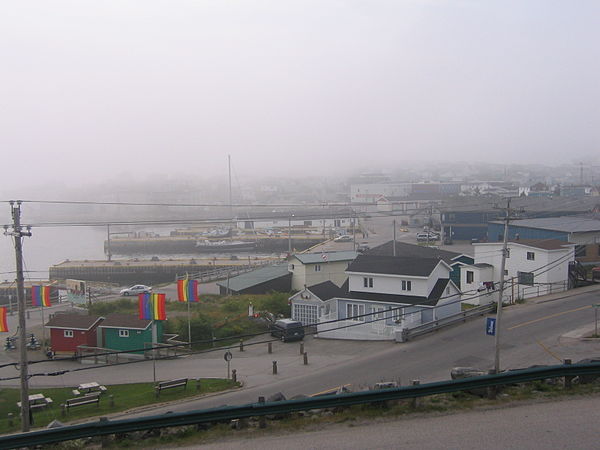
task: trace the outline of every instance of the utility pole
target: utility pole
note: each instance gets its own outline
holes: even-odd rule
[[[231,157],[232,156],[228,155],[228,166],[229,194],[229,205],[230,219],[233,220],[233,215],[232,196],[232,192],[231,171]]]
[[[21,201],[10,201],[13,224],[13,228],[12,232],[8,232],[5,226],[5,234],[14,237],[16,261],[16,274],[19,328],[20,372],[20,383],[21,417],[22,431],[27,432],[30,428],[30,410],[28,390],[28,364],[26,344],[27,335],[26,330],[24,277],[23,272],[22,237],[27,236],[32,236],[30,230],[22,231],[20,219],[21,209]]]
[[[508,238],[509,222],[511,218],[510,198],[508,198],[506,210],[505,210],[503,243],[502,252],[502,256],[500,272],[500,277],[498,295],[495,332],[495,350],[494,369],[495,373],[500,373],[500,329],[502,313],[504,282],[506,259],[508,251],[507,248]]]
[[[353,251],[356,251],[356,239],[355,220],[355,214],[353,210],[352,215],[352,224],[353,242]]]
[[[396,254],[396,221],[397,220],[393,219],[393,255],[395,258]]]

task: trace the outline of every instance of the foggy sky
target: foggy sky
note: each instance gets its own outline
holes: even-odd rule
[[[600,152],[600,3],[596,1],[482,1],[478,0],[312,1],[275,0],[271,1],[164,1],[151,0],[3,2],[0,7],[0,147],[4,156],[0,191],[53,182],[75,187],[84,183],[130,178],[138,180],[201,179],[227,175],[227,154],[231,154],[237,173],[316,174],[407,165],[411,159],[557,163]]]

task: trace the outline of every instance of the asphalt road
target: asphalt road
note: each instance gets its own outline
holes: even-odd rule
[[[414,379],[419,379],[422,383],[449,379],[450,368],[458,366],[471,366],[487,369],[493,367],[494,339],[484,333],[484,316],[407,343],[391,344],[376,351],[364,351],[352,358],[311,372],[306,372],[290,377],[269,375],[255,380],[255,384],[241,390],[158,408],[139,415],[145,415],[172,411],[176,412],[211,407],[249,403],[257,401],[258,396],[267,396],[282,391],[288,398],[294,395],[315,393],[331,387],[349,384],[357,391],[380,381],[395,380],[405,385]],[[600,356],[600,341],[584,341],[566,336],[582,327],[591,327],[593,323],[593,304],[598,302],[598,289],[594,291],[552,300],[513,306],[504,311],[501,333],[501,368],[524,368],[536,364],[559,364],[562,359],[570,358],[575,362],[585,357]]]
[[[464,450],[499,449],[598,449],[598,423],[600,419],[600,397],[590,397],[493,409],[472,411],[440,416],[431,414],[422,416],[416,415],[408,418],[382,422],[348,423],[341,425],[329,425],[324,429],[285,434],[271,434],[250,439],[236,439],[233,431],[231,439],[221,440],[217,443],[203,444],[201,448],[214,450],[242,448],[246,450],[259,449],[365,449],[369,448],[386,449],[459,449]]]

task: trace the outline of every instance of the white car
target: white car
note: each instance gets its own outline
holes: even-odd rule
[[[336,237],[334,240],[334,242],[349,242],[353,241],[353,238],[349,235],[343,235]]]
[[[121,289],[120,294],[122,296],[134,296],[143,293],[151,293],[152,291],[152,287],[147,286],[143,285],[135,285],[125,289]]]

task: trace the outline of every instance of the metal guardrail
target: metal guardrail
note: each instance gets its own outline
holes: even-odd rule
[[[573,377],[583,375],[600,375],[600,363],[586,363],[588,364],[562,365],[517,370],[496,374],[403,387],[353,393],[333,395],[303,399],[264,403],[257,403],[200,410],[183,413],[171,413],[141,418],[110,421],[105,419],[90,423],[0,437],[0,448],[15,448],[54,443],[87,437],[124,433],[167,427],[200,424],[258,416],[289,413],[306,410],[347,406],[392,400],[404,399],[504,385],[558,377]]]
[[[397,342],[405,342],[414,338],[459,322],[465,321],[469,317],[482,315],[493,310],[495,307],[495,303],[491,303],[486,305],[478,306],[444,318],[422,324],[418,326],[409,329],[405,329],[398,333],[396,339]]]

